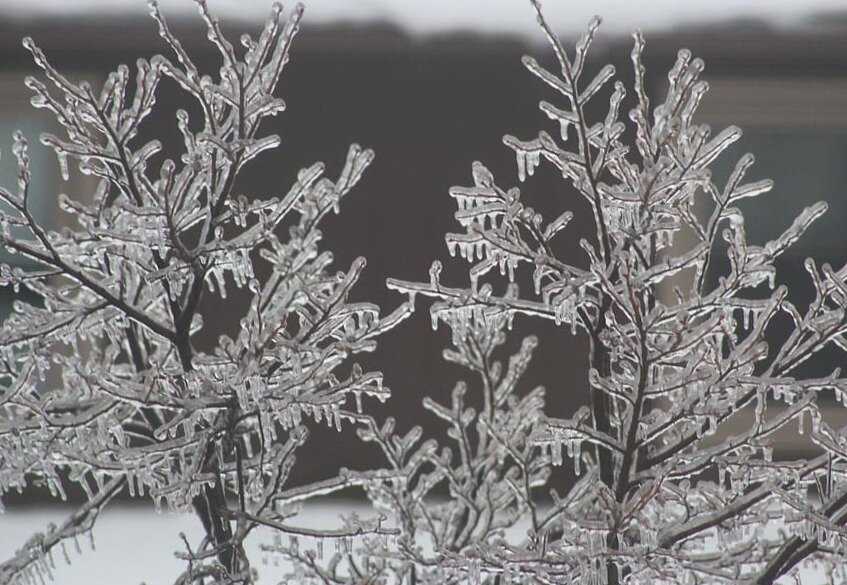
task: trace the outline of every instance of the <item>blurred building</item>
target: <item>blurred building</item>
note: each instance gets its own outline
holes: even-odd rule
[[[366,28],[304,26],[279,91],[289,110],[266,129],[281,134],[284,146],[251,166],[236,190],[261,196],[275,195],[290,186],[298,169],[318,159],[339,170],[348,144],[355,141],[376,150],[377,160],[337,217],[329,220],[325,245],[334,251],[340,267],[362,254],[370,262],[356,294],[390,308],[404,300],[383,287],[387,276],[425,280],[432,259],[447,260],[443,281],[465,284],[465,265],[448,259],[442,235],[455,228],[449,186],[470,183],[470,162],[482,159],[505,186],[516,183],[515,161],[500,139],[505,132],[528,138],[550,124],[535,104],[548,93],[520,64],[521,55],[529,52],[550,63],[550,50],[523,38],[459,34],[412,38],[393,26],[375,24]],[[844,18],[831,15],[810,26],[776,30],[757,22],[743,21],[707,28],[693,28],[649,36],[646,55],[651,93],[659,97],[678,48],[685,46],[704,59],[712,89],[703,104],[700,118],[719,127],[731,123],[741,125],[747,133],[733,155],[752,150],[758,158],[752,178],[772,177],[777,190],[749,211],[748,234],[761,243],[778,234],[804,206],[822,198],[830,203],[830,212],[797,251],[840,266],[847,258],[847,62],[847,25]],[[95,83],[116,65],[164,51],[152,21],[77,19],[0,22],[0,182],[14,186],[14,166],[10,156],[11,129],[22,128],[34,144],[38,134],[52,129],[50,117],[29,107],[22,77],[35,71],[19,39],[30,34],[60,70]],[[449,341],[447,331],[431,332],[426,304],[420,300],[415,318],[383,339],[380,350],[363,365],[382,369],[394,394],[389,407],[375,407],[382,415],[390,410],[404,425],[432,423],[419,406],[422,395],[448,396],[460,371],[441,360],[441,350]],[[586,340],[543,324],[517,322],[513,347],[524,333],[541,331],[542,341],[526,385],[546,385],[553,415],[566,415],[587,401]],[[32,146],[34,189],[40,213],[50,214],[58,192],[84,193],[86,185],[79,176],[62,183],[52,152]],[[523,188],[533,207],[550,215],[572,207],[578,219],[587,210],[553,171],[545,167]],[[175,85],[165,82],[160,91],[161,110],[148,121],[146,132],[175,147],[179,144],[173,114],[178,99]],[[631,79],[628,38],[601,39],[589,60],[592,68],[613,61],[627,84]],[[177,21],[173,27],[190,53],[211,70],[217,58],[196,20]],[[321,458],[301,461],[302,478],[315,478],[363,447],[345,440],[340,448],[321,449]],[[218,321],[207,320],[206,345],[238,324],[237,304],[229,304]],[[789,258],[783,280],[807,296],[811,293],[798,258]],[[582,262],[576,243],[587,227],[577,222],[571,241],[575,262]],[[230,35],[235,39],[241,25],[232,25]],[[719,174],[735,163],[727,158]],[[363,466],[370,455],[362,450]]]

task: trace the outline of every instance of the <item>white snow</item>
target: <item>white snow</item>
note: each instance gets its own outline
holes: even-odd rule
[[[106,509],[95,524],[94,541],[96,549],[92,551],[88,538],[80,539],[82,554],[77,554],[71,541],[67,547],[71,565],[66,564],[60,549],[56,549],[54,556],[56,567],[54,582],[64,585],[88,585],[96,583],[117,583],[129,585],[143,583],[152,584],[172,583],[186,566],[183,561],[174,557],[174,551],[186,550],[179,534],[184,533],[192,545],[196,546],[203,534],[202,526],[196,516],[189,514],[156,513],[151,505],[118,505]],[[64,505],[45,505],[8,510],[0,515],[0,564],[7,559],[35,532],[44,530],[49,522],[60,523],[73,509]],[[269,531],[257,530],[246,542],[248,556],[255,563],[260,575],[259,583],[279,583],[285,572],[283,566],[277,566],[271,557],[265,565],[265,556],[258,548],[263,544],[270,544],[274,541]],[[313,528],[331,528],[341,526],[340,515],[363,506],[355,503],[336,502],[309,509],[298,525]]]

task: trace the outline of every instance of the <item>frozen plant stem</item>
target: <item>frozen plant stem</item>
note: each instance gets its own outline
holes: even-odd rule
[[[531,5],[556,57],[555,73],[526,56],[525,67],[559,94],[562,104],[541,102],[540,108],[557,125],[561,140],[543,131],[528,141],[506,135],[503,142],[516,153],[519,180],[528,181],[541,161],[550,162],[579,195],[593,224],[592,237],[580,242],[585,262],[576,265],[555,255],[553,241],[574,216],[567,210],[550,222],[524,203],[518,188],[502,189],[481,162],[473,165],[473,186],[450,189],[458,208],[455,217],[465,231],[446,236],[448,248],[469,262],[470,287],[449,287],[440,280],[440,265],[434,264],[429,283],[389,280],[389,286],[411,296],[433,297],[432,317],[462,331],[472,323],[491,328],[496,320],[523,317],[546,319],[588,335],[590,402],[569,419],[545,419],[528,440],[558,465],[565,447],[581,479],[565,494],[554,493],[551,515],[535,520],[528,541],[479,541],[447,559],[458,567],[464,558],[466,576],[487,575],[492,582],[512,569],[546,583],[770,583],[813,562],[834,574],[843,563],[846,510],[844,429],[832,428],[820,414],[819,400],[831,393],[844,398],[845,380],[838,369],[819,378],[798,378],[798,367],[828,346],[847,349],[847,271],[806,261],[817,295],[807,307],[797,307],[785,287],[775,287],[776,262],[827,208],[822,202],[806,208],[778,238],[759,246],[747,241],[738,201],[770,191],[771,181],[743,182],[754,157],[743,155],[722,185],[716,184],[709,165],[742,135],[732,126],[716,133],[695,121],[696,109],[709,87],[700,78],[703,62],[680,50],[664,100],[652,108],[646,91],[642,36],[636,32],[633,51],[634,95],[629,99],[611,64],[587,76],[587,54],[601,22],[596,18],[571,52],[564,47],[545,20],[538,0]],[[809,459],[773,452],[775,434],[795,424],[809,436]],[[794,327],[785,342],[769,344],[773,322],[789,319]],[[606,116],[589,121],[586,104],[608,94]],[[534,280],[535,295],[517,290],[522,266]],[[753,421],[746,430],[727,424],[734,417]],[[497,269],[509,281],[500,295]],[[627,123],[621,109],[631,103]]]
[[[35,105],[53,112],[64,134],[40,139],[57,154],[64,177],[74,168],[96,179],[94,193],[58,200],[72,221],[59,232],[37,222],[29,205],[30,167],[26,139],[16,134],[17,189],[0,189],[0,244],[32,262],[0,266],[0,284],[25,289],[39,302],[17,301],[0,334],[0,494],[38,482],[62,499],[70,482],[86,492],[87,501],[63,524],[35,537],[0,568],[3,582],[24,583],[51,577],[53,552],[92,527],[97,514],[121,489],[171,511],[194,509],[207,535],[176,554],[188,565],[176,583],[254,583],[259,572],[242,545],[254,528],[265,527],[274,539],[262,549],[289,564],[291,582],[419,584],[768,584],[814,567],[835,582],[847,582],[847,433],[823,416],[821,400],[847,401],[847,381],[838,368],[814,376],[799,368],[826,349],[847,350],[847,268],[805,262],[816,296],[801,307],[777,280],[776,263],[827,208],[822,202],[808,207],[772,242],[749,243],[739,202],[769,192],[770,180],[744,182],[754,157],[744,154],[727,177],[716,178],[709,168],[742,134],[732,126],[716,133],[696,121],[696,110],[707,91],[702,61],[680,50],[664,97],[651,107],[643,62],[644,39],[634,34],[632,95],[609,64],[589,75],[588,53],[601,22],[597,18],[571,50],[554,35],[537,0],[530,3],[557,62],[553,72],[527,56],[525,67],[560,96],[539,106],[558,128],[527,140],[506,135],[504,142],[516,155],[518,181],[529,183],[538,165],[549,164],[577,196],[576,208],[547,219],[526,204],[520,188],[502,188],[482,162],[472,164],[473,186],[451,188],[460,231],[446,235],[448,250],[469,263],[468,286],[447,286],[435,261],[425,282],[388,281],[410,300],[385,317],[375,304],[347,300],[366,265],[363,258],[336,272],[331,253],[321,250],[319,225],[357,183],[374,154],[354,145],[338,178],[328,179],[321,163],[301,170],[289,192],[265,201],[238,194],[238,175],[252,159],[281,142],[260,132],[261,121],[285,106],[274,94],[303,10],[295,7],[286,24],[277,5],[257,40],[245,35],[236,50],[201,0],[196,3],[221,64],[214,76],[199,70],[153,3],[150,10],[173,57],[138,61],[134,84],[127,66],[112,72],[99,92],[64,78],[31,40],[24,41],[47,80],[27,79]],[[375,349],[375,338],[407,317],[417,296],[430,297],[433,327],[449,327],[452,340],[442,356],[465,372],[445,401],[423,398],[423,407],[444,430],[432,436],[368,414],[362,398],[388,398],[380,372],[363,372],[354,356]],[[587,337],[589,402],[565,420],[545,416],[545,389],[523,387],[537,341],[532,335],[510,351],[509,332],[515,319],[543,319]],[[385,459],[379,469],[344,469],[320,482],[305,485],[290,475],[296,454],[316,422],[356,432]],[[139,144],[139,126],[156,106],[156,85],[166,75],[196,104],[196,113],[175,112],[184,147],[171,154],[157,140]],[[360,487],[374,507],[368,518],[350,513],[332,530],[307,529],[292,520],[300,503]],[[248,302],[241,321],[207,353],[194,344],[213,305],[234,289]],[[559,256],[556,239],[577,216],[593,225],[577,260]],[[808,439],[806,457],[780,449],[775,437],[794,431]],[[571,487],[556,486],[550,473],[567,459],[577,478]],[[772,335],[778,323],[788,324],[785,336]]]
[[[52,111],[64,136],[43,135],[40,140],[57,154],[63,176],[69,177],[70,161],[98,183],[92,194],[60,197],[59,205],[73,220],[59,232],[36,221],[29,207],[30,166],[25,137],[16,133],[17,190],[0,189],[7,210],[0,212],[0,239],[5,249],[34,261],[35,268],[0,266],[2,285],[28,289],[39,302],[17,301],[0,335],[0,494],[37,480],[63,499],[69,482],[81,486],[89,499],[64,525],[35,538],[2,567],[3,583],[31,582],[51,575],[52,548],[90,528],[100,510],[122,489],[174,512],[194,508],[207,534],[201,543],[179,554],[188,564],[178,583],[253,583],[259,574],[245,554],[243,540],[259,525],[287,535],[303,532],[289,525],[291,503],[356,484],[357,479],[344,476],[314,485],[302,485],[290,476],[296,451],[306,442],[310,423],[325,422],[337,428],[358,420],[361,397],[388,398],[380,372],[364,372],[351,358],[375,347],[375,338],[409,314],[405,304],[385,318],[374,304],[346,300],[366,264],[359,258],[345,271],[333,271],[331,254],[320,249],[320,222],[351,192],[374,154],[353,144],[338,179],[326,178],[321,162],[302,170],[288,193],[264,201],[237,194],[238,176],[252,159],[279,145],[279,136],[261,134],[262,121],[283,111],[285,103],[274,94],[304,9],[297,5],[286,22],[277,3],[259,37],[241,36],[241,50],[230,43],[203,0],[196,2],[221,65],[214,76],[200,70],[170,30],[155,1],[149,10],[174,60],[160,56],[138,61],[134,84],[125,65],[110,74],[100,91],[65,78],[30,39],[23,41],[48,82],[27,78],[34,106]],[[180,109],[175,112],[183,148],[168,153],[157,139],[139,144],[139,128],[155,107],[158,82],[169,76],[197,107],[195,117]],[[239,324],[208,353],[197,350],[194,343],[214,302],[221,303],[233,287],[248,302]],[[392,535],[392,528],[364,521],[343,529],[310,532],[317,541]],[[267,275],[261,282],[254,267],[261,262]]]

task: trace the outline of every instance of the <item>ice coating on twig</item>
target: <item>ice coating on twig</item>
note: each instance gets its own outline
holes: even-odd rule
[[[57,154],[64,179],[77,170],[96,179],[94,193],[60,197],[59,204],[73,219],[61,232],[39,223],[30,212],[27,195],[31,179],[26,139],[15,135],[18,187],[0,190],[6,209],[0,213],[2,247],[32,260],[37,268],[0,267],[1,283],[28,291],[37,302],[17,300],[0,334],[0,494],[27,486],[34,478],[63,499],[70,483],[81,487],[89,500],[64,524],[36,537],[0,568],[2,583],[36,582],[51,575],[52,556],[64,540],[89,531],[99,511],[121,488],[168,511],[195,510],[206,531],[206,539],[179,552],[189,567],[178,582],[253,582],[257,576],[241,542],[257,526],[302,536],[288,521],[287,505],[299,499],[286,492],[296,451],[306,442],[308,424],[326,424],[338,430],[359,418],[364,397],[384,400],[390,395],[379,372],[366,372],[353,361],[356,354],[373,350],[376,337],[399,322],[410,311],[405,305],[386,317],[375,304],[347,300],[366,264],[361,258],[338,272],[330,253],[320,248],[322,218],[338,208],[374,157],[372,151],[353,145],[337,178],[328,174],[320,162],[301,171],[288,191],[271,199],[254,199],[235,191],[236,177],[248,162],[279,146],[280,137],[261,133],[262,121],[283,111],[285,102],[273,95],[304,10],[298,4],[286,19],[277,4],[258,38],[242,37],[242,51],[229,42],[203,0],[196,3],[222,65],[213,75],[201,71],[173,34],[155,2],[149,8],[172,59],[160,56],[137,61],[133,85],[129,67],[119,66],[97,91],[87,83],[74,83],[57,71],[32,39],[23,41],[43,75],[27,79],[34,107],[49,109],[60,125],[62,136],[44,135],[41,142]],[[139,129],[157,105],[157,87],[164,76],[173,79],[196,106],[192,113],[175,112],[183,149],[164,152],[160,141],[141,142]],[[220,338],[212,351],[200,351],[194,344],[205,322],[217,318],[210,309],[237,290],[247,301],[238,326]],[[338,530],[306,532],[317,540],[394,534],[393,528],[363,520]],[[319,495],[329,487],[299,486],[300,494]],[[354,485],[360,480],[345,476],[339,482]]]
[[[531,209],[522,190],[500,186],[483,163],[473,163],[473,186],[451,188],[461,232],[446,235],[448,250],[470,263],[468,287],[447,285],[436,271],[429,282],[390,280],[389,287],[413,296],[433,298],[432,320],[452,322],[464,331],[472,323],[492,324],[518,316],[550,320],[589,338],[589,402],[568,419],[546,419],[530,436],[542,461],[572,465],[578,483],[555,496],[547,521],[527,539],[475,543],[459,554],[444,554],[442,580],[456,564],[467,579],[496,584],[515,570],[534,583],[770,583],[813,563],[844,579],[847,508],[843,429],[833,428],[821,414],[820,403],[833,393],[843,401],[846,381],[837,370],[821,378],[799,379],[798,366],[830,345],[847,350],[847,270],[807,263],[817,294],[809,305],[798,308],[784,287],[776,287],[776,262],[827,208],[822,202],[807,208],[777,239],[760,245],[748,242],[738,201],[769,192],[771,181],[744,182],[754,157],[743,155],[724,184],[717,184],[709,166],[740,138],[741,130],[733,126],[716,132],[696,121],[696,111],[709,86],[700,78],[705,64],[683,49],[668,75],[668,90],[656,106],[650,104],[644,79],[644,38],[636,32],[632,58],[635,76],[631,97],[610,65],[593,72],[586,55],[600,23],[596,19],[571,51],[561,43],[543,17],[540,2],[532,0],[539,22],[555,53],[557,70],[548,70],[531,57],[523,59],[527,69],[562,97],[557,103],[541,102],[540,108],[557,126],[558,139],[545,131],[528,140],[507,135],[503,142],[516,153],[518,180],[530,191],[535,167],[550,163],[581,198],[551,221]],[[552,241],[573,219],[592,224],[592,236],[581,242],[583,263],[562,259]],[[809,458],[783,452],[775,457],[776,437],[788,431],[809,436]],[[771,345],[773,324],[787,319],[794,325],[787,338]],[[598,108],[608,95],[606,113],[596,121],[588,117],[586,103]],[[521,273],[531,274],[535,290],[517,290]],[[565,379],[552,392],[574,392]],[[528,508],[540,507],[541,498],[535,493]]]

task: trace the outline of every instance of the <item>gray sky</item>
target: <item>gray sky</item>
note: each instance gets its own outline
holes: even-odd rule
[[[847,0],[545,0],[545,11],[557,30],[578,33],[595,13],[603,16],[606,31],[619,33],[638,28],[645,30],[665,29],[682,23],[710,22],[743,17],[763,18],[777,26],[789,26],[816,12],[827,11],[847,11]],[[354,22],[381,20],[393,22],[414,33],[427,33],[467,29],[485,32],[505,32],[537,35],[537,29],[527,0],[305,0],[308,21],[315,23],[339,21]],[[0,0],[5,15],[26,18],[40,18],[73,14],[105,14],[142,17],[146,12],[146,0]],[[209,0],[212,9],[222,16],[261,20],[266,15],[271,0]],[[191,0],[159,0],[163,9],[170,14],[184,13],[193,9]]]

